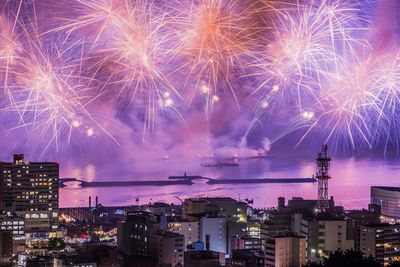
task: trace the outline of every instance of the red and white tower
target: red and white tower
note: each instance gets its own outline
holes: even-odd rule
[[[331,157],[327,154],[328,148],[328,144],[323,144],[321,150],[318,154],[316,161],[317,163],[316,178],[318,181],[318,195],[317,208],[318,212],[326,212],[329,208],[328,185],[328,181],[331,177],[330,178],[329,172]]]

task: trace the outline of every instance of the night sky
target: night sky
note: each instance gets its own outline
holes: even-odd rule
[[[228,0],[175,0],[171,1],[143,0],[7,0],[0,3],[0,108],[1,131],[0,154],[2,160],[9,160],[12,153],[26,153],[28,160],[51,160],[103,164],[118,161],[147,161],[172,158],[179,159],[250,157],[274,154],[300,154],[314,152],[323,142],[329,142],[333,153],[386,155],[399,150],[400,122],[400,44],[399,40],[400,2],[395,0],[368,1],[322,0],[308,1]]]

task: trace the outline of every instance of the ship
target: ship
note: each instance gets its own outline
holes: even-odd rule
[[[203,167],[238,167],[239,165],[239,163],[231,162],[227,162],[217,161],[219,162],[215,162],[203,163],[200,165]]]

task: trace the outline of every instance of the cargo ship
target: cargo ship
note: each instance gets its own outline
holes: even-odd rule
[[[238,167],[239,165],[239,163],[233,162],[227,162],[217,161],[219,162],[202,163],[201,166],[204,167]]]

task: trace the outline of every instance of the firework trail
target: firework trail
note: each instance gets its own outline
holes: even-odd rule
[[[255,94],[259,95],[259,102],[257,114],[262,114],[266,108],[275,105],[291,105],[301,109],[318,100],[320,91],[326,81],[336,75],[344,56],[353,55],[358,47],[368,46],[367,42],[358,37],[361,32],[366,31],[365,20],[361,15],[361,9],[352,2],[320,0],[322,1],[313,1],[295,5],[287,3],[271,4],[267,2],[265,8],[272,17],[272,21],[268,23],[273,25],[273,30],[267,34],[260,46],[262,54],[257,56],[254,65],[257,69],[250,75],[255,75],[261,81],[259,86],[255,89]]]
[[[374,145],[377,146],[382,144],[386,151],[390,145],[398,148],[400,143],[399,135],[400,133],[400,126],[399,121],[397,118],[400,111],[400,52],[396,53],[386,53],[380,57],[379,65],[375,68],[375,72],[373,78],[372,85],[371,85],[375,92],[376,98],[381,111],[377,120],[372,122],[371,125],[375,126],[375,133],[373,137]]]
[[[353,1],[332,1],[319,0],[294,3],[290,2],[264,2],[264,18],[266,25],[273,25],[259,44],[259,48],[252,65],[253,69],[249,76],[254,76],[260,81],[254,92],[257,102],[254,119],[250,124],[246,137],[258,125],[263,117],[276,120],[276,113],[284,108],[286,112],[286,117],[280,119],[292,121],[288,126],[279,133],[277,139],[309,124],[314,118],[315,114],[314,110],[316,105],[320,105],[321,101],[329,102],[326,98],[328,87],[335,83],[342,74],[342,70],[347,68],[348,59],[356,58],[359,50],[369,50],[370,46],[364,37],[370,23],[361,4]],[[330,97],[334,103],[337,99]],[[342,120],[344,128],[346,123]],[[290,117],[296,117],[293,121]]]
[[[344,67],[343,70],[333,82],[332,87],[327,90],[323,93],[319,102],[322,108],[321,114],[316,122],[319,127],[325,127],[327,135],[325,140],[347,147],[354,148],[357,142],[358,146],[363,143],[370,147],[372,146],[371,139],[373,135],[371,122],[380,118],[382,111],[377,99],[375,91],[372,86],[370,77],[374,75],[373,71],[377,63],[368,61],[355,62],[347,61],[349,65]],[[341,145],[340,142],[346,142]]]
[[[54,149],[59,152],[59,144],[71,144],[72,138],[81,141],[82,134],[86,138],[95,134],[95,128],[105,132],[104,128],[94,120],[92,116],[86,108],[86,104],[92,101],[93,96],[87,93],[92,91],[86,87],[85,79],[82,75],[82,65],[81,57],[83,44],[80,40],[70,41],[62,38],[58,44],[56,37],[52,37],[51,41],[42,38],[37,26],[36,13],[30,17],[26,17],[24,21],[17,18],[12,29],[9,28],[9,22],[3,17],[1,21],[3,27],[1,43],[4,59],[7,63],[1,70],[4,81],[3,89],[9,95],[9,104],[1,110],[16,120],[16,125],[11,129],[24,129],[32,142],[37,144],[36,139],[47,140],[41,144],[42,153]],[[15,33],[18,27],[18,35]],[[52,45],[48,46],[49,41]]]
[[[92,135],[112,136],[94,117],[93,110],[102,107],[113,115],[108,115],[144,138],[149,135],[155,137],[158,128],[173,126],[186,126],[185,118],[198,117],[207,129],[211,127],[209,121],[234,109],[238,112],[246,112],[250,105],[253,116],[243,140],[247,139],[257,125],[289,124],[277,132],[272,143],[296,131],[301,131],[300,143],[314,135],[337,145],[339,149],[350,150],[383,146],[399,146],[400,125],[395,117],[399,110],[400,71],[398,50],[383,48],[378,54],[366,39],[371,28],[371,17],[365,9],[375,6],[371,2],[342,0],[282,1],[257,0],[176,0],[172,1],[116,0],[29,1],[6,1],[0,4],[0,72],[2,95],[0,99],[0,114],[13,114],[5,120],[14,126],[3,128],[24,130],[31,140],[38,138],[46,140],[43,151],[61,150],[60,144],[82,143]],[[218,103],[218,113],[213,111]]]
[[[17,24],[21,10],[22,4],[21,0],[16,8],[16,11],[12,13],[14,15],[8,14],[11,13],[7,5],[3,8],[5,9],[0,15],[0,76],[3,83],[2,87],[8,98],[11,103],[15,104],[12,94],[11,95],[8,87],[9,83],[10,67],[14,64],[19,60],[23,49],[21,41],[19,39],[19,34],[16,32]]]
[[[322,92],[318,102],[312,106],[310,110],[305,111],[291,121],[288,127],[281,131],[273,141],[300,129],[305,129],[305,133],[300,140],[299,144],[314,133],[324,133],[323,141],[331,144],[341,151],[351,151],[357,149],[362,150],[366,148],[371,149],[383,144],[386,150],[389,144],[398,145],[399,140],[396,134],[399,130],[397,115],[399,111],[400,83],[400,60],[398,56],[393,58],[393,54],[384,54],[377,57],[370,53],[366,59],[346,59],[347,66],[343,66],[342,71],[327,85],[328,89]]]
[[[177,118],[182,122],[184,121],[179,109],[180,94],[171,76],[172,61],[175,56],[176,52],[172,47],[170,34],[167,30],[170,18],[166,12],[156,7],[152,1],[110,0],[104,1],[77,1],[75,8],[78,12],[78,18],[57,29],[58,31],[65,29],[69,32],[82,31],[88,34],[93,49],[86,58],[90,63],[90,68],[102,83],[97,93],[107,99],[112,98],[121,106],[124,111],[130,111],[143,121],[143,137],[148,130],[154,130],[157,118],[163,114]]]
[[[196,98],[203,99],[205,115],[209,117],[215,104],[219,102],[227,91],[235,100],[238,107],[241,100],[238,96],[238,89],[234,83],[236,74],[243,70],[245,61],[250,54],[252,43],[259,31],[256,17],[258,8],[248,1],[230,0],[226,1],[218,0],[201,0],[199,1],[179,1],[175,8],[175,17],[174,22],[177,34],[177,43],[181,58],[181,70],[186,76],[185,86],[190,89],[189,106]]]

